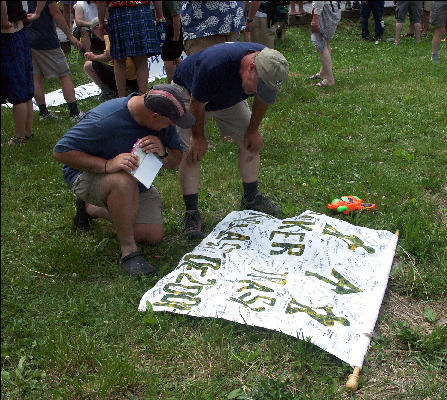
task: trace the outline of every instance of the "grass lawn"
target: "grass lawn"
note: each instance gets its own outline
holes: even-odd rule
[[[447,63],[442,50],[439,64],[430,63],[432,33],[419,44],[405,37],[397,47],[387,40],[378,45],[360,40],[359,22],[342,20],[331,46],[336,84],[333,88],[318,88],[307,78],[319,70],[319,59],[310,39],[309,26],[289,27],[284,41],[276,43],[290,63],[290,76],[273,107],[268,112],[261,126],[265,144],[261,156],[260,190],[275,200],[290,217],[308,209],[328,214],[326,204],[335,197],[352,193],[376,204],[376,211],[337,217],[358,225],[401,233],[386,295],[360,380],[360,389],[350,397],[343,388],[351,367],[313,345],[279,333],[220,320],[192,318],[166,313],[151,315],[136,311],[141,295],[177,266],[178,261],[198,243],[188,242],[182,233],[184,208],[176,171],[162,171],[154,182],[163,195],[166,238],[160,245],[141,248],[150,262],[158,267],[158,276],[138,279],[124,275],[117,266],[119,245],[110,222],[96,222],[93,232],[73,232],[74,197],[63,182],[61,167],[52,157],[53,146],[71,125],[66,106],[57,107],[59,120],[41,122],[36,113],[33,138],[24,145],[10,147],[5,143],[13,134],[12,111],[1,107],[2,266],[1,273],[1,375],[3,399],[45,398],[56,399],[323,399],[442,399],[447,397],[447,176],[447,113],[446,109]],[[215,124],[209,124],[208,135],[214,146],[203,159],[200,202],[206,233],[231,211],[240,207],[241,188],[234,145],[219,140]],[[71,65],[75,86],[86,82],[81,57]],[[394,17],[386,17],[386,38],[394,35]],[[87,111],[99,103],[93,98],[79,102],[80,108]],[[59,88],[59,81],[49,81],[47,91]]]

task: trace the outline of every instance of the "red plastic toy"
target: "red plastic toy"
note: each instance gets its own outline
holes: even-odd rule
[[[375,204],[371,203],[363,203],[362,199],[356,196],[348,195],[350,196],[344,196],[340,198],[332,200],[331,204],[328,204],[328,208],[346,214],[359,210],[366,209],[370,210],[375,208]]]

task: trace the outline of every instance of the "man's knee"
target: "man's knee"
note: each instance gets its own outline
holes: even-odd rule
[[[93,72],[93,66],[92,61],[86,61],[84,64],[84,70],[86,73],[86,74],[90,76]]]
[[[159,242],[163,239],[164,231],[162,224],[135,224],[134,235],[136,242],[141,243],[151,244],[155,244]]]
[[[129,174],[125,172],[120,172],[111,174],[107,176],[106,174],[107,180],[111,190],[117,190],[129,192],[138,190],[138,185],[136,180]]]

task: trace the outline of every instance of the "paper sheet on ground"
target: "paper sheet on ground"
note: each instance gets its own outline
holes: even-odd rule
[[[247,210],[230,212],[193,251],[182,258],[177,268],[158,282],[155,286],[144,294],[140,302],[139,310],[144,312],[149,301],[154,311],[168,311],[192,316],[222,318],[240,323],[274,330],[303,339],[310,338],[311,342],[353,366],[361,367],[368,347],[386,287],[398,237],[392,233],[355,226],[344,221],[308,211],[296,217],[280,220],[262,213]]]
[[[149,73],[149,82],[152,82],[158,79],[166,78],[166,73],[162,59],[161,61],[161,56],[154,56],[149,58],[148,57]],[[81,100],[101,94],[101,90],[94,82],[82,85],[75,88],[75,95],[77,100]],[[45,94],[45,99],[47,107],[54,107],[66,103],[61,89],[55,91]],[[39,109],[33,97],[33,108],[35,111]],[[1,105],[6,107],[11,108],[13,104],[7,103]],[[181,59],[185,58],[187,54],[183,53]]]

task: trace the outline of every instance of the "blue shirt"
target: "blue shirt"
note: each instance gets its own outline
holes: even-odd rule
[[[232,32],[239,32],[245,28],[244,5],[244,1],[183,1],[180,13],[184,40],[221,34],[228,34]]]
[[[41,50],[50,50],[60,48],[60,43],[57,35],[55,23],[49,11],[48,4],[53,3],[52,1],[48,1],[45,5],[38,19],[26,26],[26,33],[32,49]],[[33,13],[36,9],[37,1],[28,1],[28,12]]]
[[[80,121],[63,136],[54,147],[55,152],[64,152],[75,150],[107,159],[111,159],[122,153],[128,153],[132,151],[133,146],[138,139],[148,135],[152,135],[160,138],[164,146],[170,149],[181,149],[180,140],[175,127],[171,126],[160,131],[154,131],[140,125],[134,120],[127,107],[128,100],[137,93],[133,93],[127,97],[115,99],[103,103],[87,112]],[[64,164],[63,169],[64,178],[70,188],[81,171],[72,168]],[[146,191],[144,186],[140,185],[140,191]]]
[[[208,102],[205,108],[208,111],[212,111],[224,109],[232,106],[241,101],[251,97],[243,91],[241,78],[239,73],[241,60],[247,53],[261,51],[265,46],[257,43],[245,42],[234,42],[214,45],[191,55],[184,59],[177,67],[174,74],[173,79],[175,83],[188,89],[194,98],[201,102]]]

